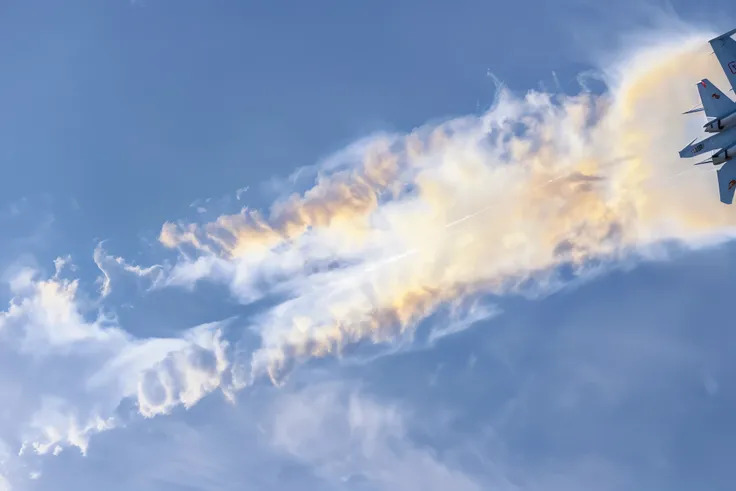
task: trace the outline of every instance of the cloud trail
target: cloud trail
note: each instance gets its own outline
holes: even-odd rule
[[[609,90],[601,96],[586,91],[573,96],[532,91],[520,98],[502,87],[493,106],[480,116],[469,116],[418,129],[407,135],[383,135],[364,141],[358,162],[353,151],[345,161],[322,170],[311,190],[276,201],[267,214],[250,209],[206,223],[166,223],[161,230],[160,243],[196,256],[184,256],[170,273],[169,284],[192,284],[204,279],[227,283],[234,295],[246,303],[273,293],[287,293],[290,298],[254,319],[252,328],[262,336],[264,346],[253,355],[252,377],[267,371],[275,381],[297,360],[339,352],[349,344],[365,340],[382,343],[410,333],[427,316],[480,295],[543,295],[565,285],[559,271],[564,265],[583,278],[590,268],[648,254],[650,246],[669,240],[693,247],[725,240],[733,235],[736,217],[718,201],[714,174],[694,171],[676,153],[699,131],[700,122],[679,115],[695,98],[694,83],[705,75],[720,83],[724,78],[715,62],[708,57],[707,40],[710,33],[687,30],[633,39],[640,44],[600,70]]]

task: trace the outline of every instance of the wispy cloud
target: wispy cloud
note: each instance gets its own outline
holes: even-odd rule
[[[8,397],[0,421],[0,441],[19,446],[21,455],[30,451],[40,454],[57,454],[70,445],[86,453],[91,435],[114,428],[126,421],[127,416],[117,411],[124,400],[132,401],[141,415],[148,417],[168,412],[177,405],[189,407],[220,386],[229,366],[227,353],[228,345],[222,337],[227,320],[187,329],[180,338],[157,338],[137,339],[119,325],[116,317],[79,293],[79,280],[67,278],[60,268],[67,259],[57,261],[57,269],[53,276],[44,279],[39,271],[24,267],[11,277],[9,282],[13,297],[7,310],[0,313],[0,389]]]
[[[236,191],[236,198],[237,200],[241,200],[241,198],[249,189],[249,187],[247,185],[246,187],[240,188]]]
[[[100,296],[103,298],[108,296],[112,290],[112,280],[111,275],[115,269],[125,273],[131,274],[140,278],[145,279],[150,283],[149,288],[155,288],[164,279],[164,267],[157,265],[144,268],[139,266],[128,263],[124,258],[107,254],[103,247],[104,242],[100,242],[95,249],[93,257],[95,263],[102,275],[97,281],[100,286]],[[57,272],[59,267],[57,264]]]
[[[713,295],[707,288],[722,289],[733,272],[731,266],[716,278],[707,274],[688,284],[691,269],[702,270],[702,263],[681,267],[658,267],[658,274],[632,275],[616,287],[615,303],[606,294],[612,287],[605,283],[545,301],[486,330],[469,333],[450,350],[427,351],[420,356],[386,358],[362,370],[302,369],[283,388],[257,387],[238,397],[237,405],[209,404],[199,410],[129,425],[124,435],[114,434],[99,447],[89,446],[94,459],[70,459],[52,464],[47,483],[97,483],[117,489],[149,489],[190,486],[199,489],[238,489],[245,482],[268,489],[298,490],[353,489],[380,491],[394,489],[494,489],[502,491],[581,491],[591,489],[626,490],[645,482],[656,488],[671,488],[678,480],[678,467],[692,479],[718,468],[719,476],[728,476],[728,461],[693,464],[686,451],[710,441],[727,442],[721,425],[728,423],[729,396],[711,397],[698,378],[707,369],[715,380],[725,381],[734,370],[727,322],[691,322]],[[472,351],[480,355],[469,368],[464,357]],[[712,489],[728,489],[725,479]],[[654,288],[645,279],[668,286]],[[431,374],[439,359],[443,368]],[[726,290],[711,301],[721,302]],[[717,412],[723,419],[708,421]]]
[[[278,398],[267,423],[272,445],[297,461],[307,464],[329,485],[354,487],[375,490],[407,489],[440,490],[452,489],[468,491],[485,489],[476,478],[442,460],[430,450],[415,444],[408,436],[407,408],[381,403],[370,396],[337,384],[326,384],[309,388]]]

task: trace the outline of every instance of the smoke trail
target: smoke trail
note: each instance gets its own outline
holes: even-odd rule
[[[419,322],[446,305],[461,308],[478,295],[546,294],[565,284],[558,274],[563,265],[584,276],[590,263],[612,263],[645,252],[649,246],[671,239],[692,247],[731,237],[736,218],[732,208],[720,204],[714,173],[693,171],[676,154],[700,129],[700,122],[679,115],[695,98],[694,83],[706,75],[719,84],[724,78],[707,49],[708,34],[653,40],[603,70],[609,90],[601,96],[585,92],[575,96],[534,92],[518,98],[502,88],[493,106],[483,115],[455,119],[405,135],[383,136],[366,145],[361,162],[327,169],[308,192],[274,203],[267,217],[252,209],[205,224],[165,224],[159,240],[168,247],[193,248],[201,254],[196,261],[182,261],[173,272],[190,282],[207,277],[227,282],[238,297],[248,299],[274,291],[287,292],[291,297],[254,320],[253,329],[260,333],[264,344],[253,356],[251,377],[268,371],[274,381],[297,360],[340,352],[349,344],[365,340],[383,343],[412,332]],[[331,260],[334,268],[314,267]]]

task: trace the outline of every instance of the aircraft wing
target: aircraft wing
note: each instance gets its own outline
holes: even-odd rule
[[[736,192],[736,161],[732,160],[729,160],[717,171],[720,201],[725,204],[732,204],[734,196],[734,192]]]
[[[736,34],[736,28],[730,31],[710,40],[709,42],[734,91],[736,92],[736,42],[731,36]]]
[[[704,153],[731,147],[736,141],[736,127],[732,127],[728,129],[698,142],[693,142],[678,153],[681,158],[688,158],[700,155]]]

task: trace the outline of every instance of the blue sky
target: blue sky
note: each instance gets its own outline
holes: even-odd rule
[[[734,24],[726,2],[712,2],[711,19],[692,4],[591,3],[389,2],[253,2],[75,1],[7,2],[0,7],[0,161],[7,177],[0,182],[0,395],[0,490],[90,489],[467,490],[535,491],[730,489],[731,417],[736,404],[729,305],[736,215],[718,202],[715,175],[676,160],[676,152],[698,133],[702,121],[678,116],[697,101],[693,83],[705,75],[726,88],[706,41]]]

